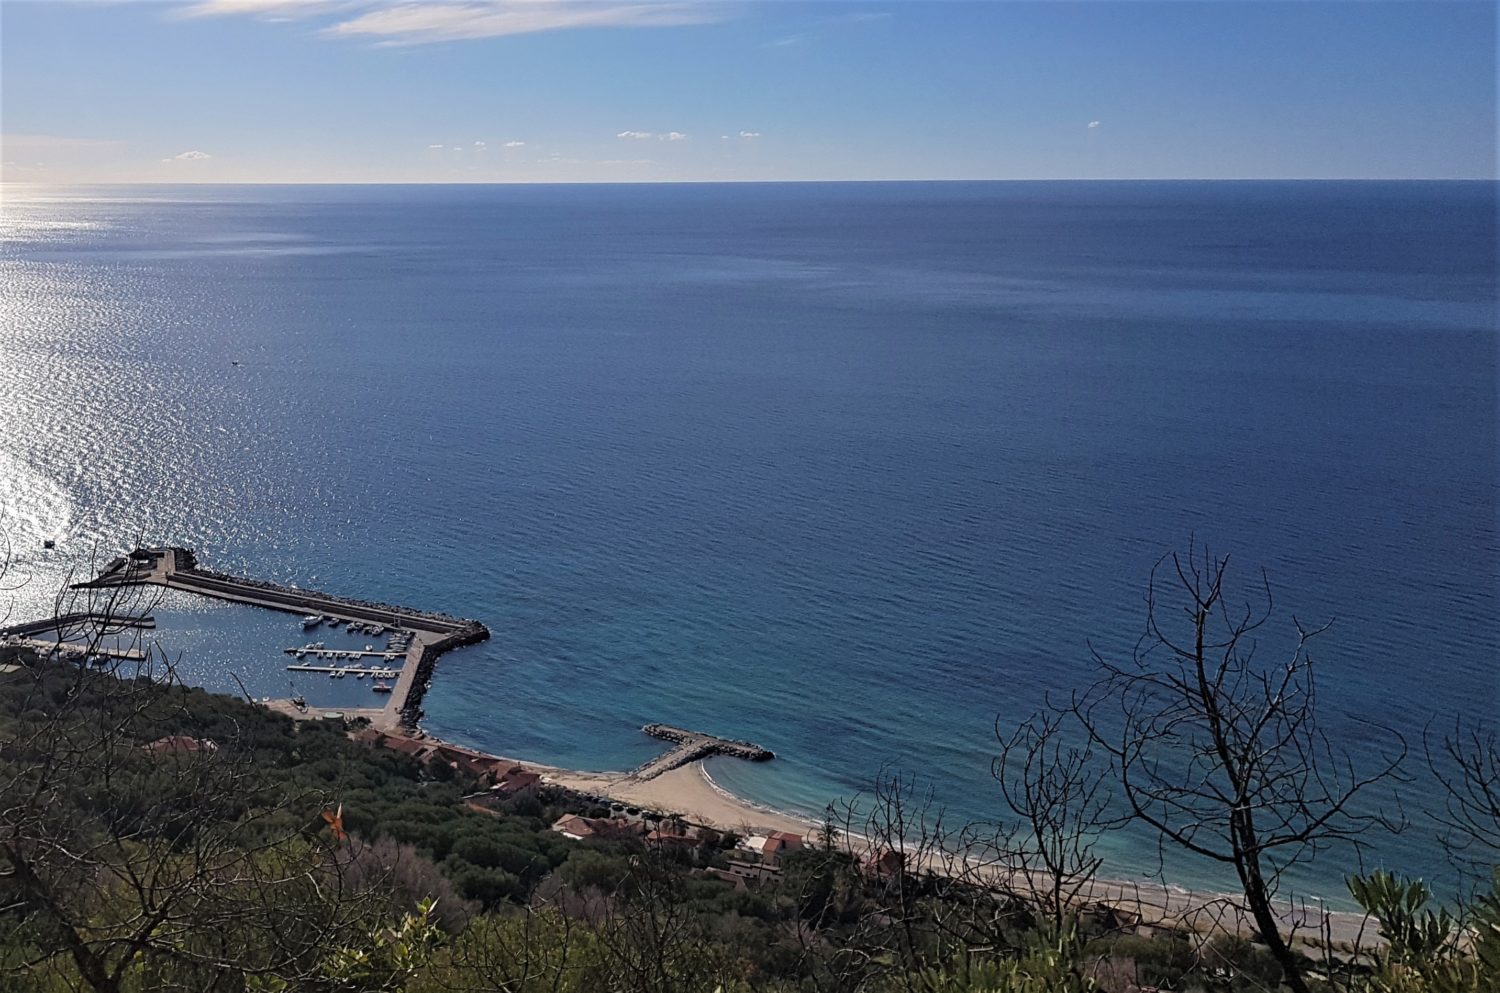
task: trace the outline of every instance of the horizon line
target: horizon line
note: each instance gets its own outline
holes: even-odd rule
[[[1271,177],[1263,176],[1217,177],[1178,176],[1174,177],[1043,177],[969,178],[789,179],[748,180],[710,179],[658,180],[246,180],[108,180],[84,181],[7,180],[0,176],[0,187],[193,186],[557,186],[810,185],[978,183],[1236,183],[1256,182],[1457,183],[1500,183],[1500,176],[1396,177],[1361,176],[1313,177]]]

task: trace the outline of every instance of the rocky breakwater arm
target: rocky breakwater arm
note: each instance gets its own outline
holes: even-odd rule
[[[694,761],[718,754],[726,755],[751,761],[766,761],[774,758],[774,753],[751,742],[721,738],[668,725],[652,723],[641,729],[650,736],[675,743],[675,747],[663,755],[637,768],[631,775],[638,780],[646,780]]]

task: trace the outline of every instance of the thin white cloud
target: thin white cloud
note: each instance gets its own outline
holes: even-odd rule
[[[356,8],[359,0],[197,0],[177,8],[173,13],[181,17],[237,16],[254,16],[274,21],[285,21]]]
[[[483,148],[487,147],[487,142],[480,140],[473,142],[475,148]]]
[[[762,137],[762,133],[743,130],[739,132],[739,137],[743,139],[756,139]]]
[[[1089,122],[1087,126],[1090,129],[1094,129],[1100,127],[1101,121],[1095,120]]]
[[[674,131],[660,133],[632,130],[626,130],[616,134],[617,139],[628,140],[655,140],[676,142],[687,140],[688,135],[682,132]]]
[[[427,148],[433,150],[440,150],[446,147],[442,144],[431,144],[427,145]]]
[[[734,13],[730,4],[685,2],[681,0],[647,0],[643,2],[619,2],[615,0],[468,0],[464,2],[365,2],[355,16],[329,26],[324,33],[333,37],[365,37],[387,45],[406,45],[494,37],[580,28],[670,27],[718,22]]]
[[[183,152],[163,159],[162,162],[185,161],[200,161],[212,159],[214,157],[210,154],[196,149]]]
[[[508,148],[518,148],[526,146],[526,142],[521,140],[513,140],[505,142],[503,147]]]

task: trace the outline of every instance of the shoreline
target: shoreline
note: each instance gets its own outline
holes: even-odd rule
[[[541,774],[544,783],[667,814],[677,814],[694,823],[747,836],[784,830],[810,838],[823,826],[820,822],[761,804],[729,791],[714,780],[701,758],[644,781],[626,772],[570,770],[509,756],[490,756],[519,764]],[[1097,877],[1078,898],[1083,906],[1103,904],[1137,915],[1142,924],[1207,933],[1254,934],[1254,925],[1237,894],[1176,886],[1158,879],[1126,880]],[[1348,947],[1377,940],[1367,916],[1359,912],[1327,909],[1313,903],[1280,900],[1278,916],[1294,942],[1302,945]],[[944,853],[928,856],[922,868],[944,875],[954,875],[967,869],[995,884],[1018,892],[1031,889],[1024,877],[989,865],[974,865],[957,855]],[[870,839],[856,834],[844,834],[838,845],[860,857],[868,857],[875,848]],[[426,741],[459,747],[429,734]]]

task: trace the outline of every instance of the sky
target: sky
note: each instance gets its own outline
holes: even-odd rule
[[[1246,2],[1222,0],[1060,2],[793,0],[185,0],[0,0],[0,179],[12,182],[567,182],[1118,178],[1496,178],[1496,5],[1491,2]]]

